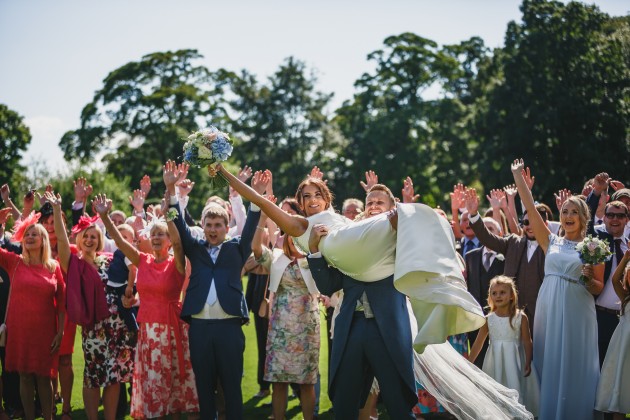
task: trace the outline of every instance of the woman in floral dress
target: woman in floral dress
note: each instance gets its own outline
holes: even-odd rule
[[[270,250],[262,246],[262,234],[267,218],[263,212],[260,219],[257,231],[252,241],[252,250],[259,263],[270,268],[270,282],[269,286],[271,311],[266,351],[265,373],[264,379],[272,383],[272,402],[274,419],[283,419],[285,415],[289,383],[299,384],[302,413],[305,420],[313,419],[315,400],[314,387],[317,381],[320,343],[320,324],[318,301],[318,291],[312,278],[305,258],[296,250],[291,237],[285,236],[282,249]]]
[[[72,254],[68,238],[61,215],[61,197],[47,192],[46,199],[53,205],[55,232],[57,237],[58,259],[63,270],[67,275],[67,302],[68,318],[82,327],[82,344],[85,363],[83,379],[83,400],[88,420],[97,420],[99,405],[101,399],[106,420],[115,420],[119,395],[120,383],[130,382],[132,378],[135,347],[135,334],[131,333],[118,313],[116,301],[118,295],[107,285],[108,279],[107,272],[110,256],[106,255],[97,255],[104,247],[103,233],[95,223],[99,217],[90,218],[83,215],[78,224],[72,228],[72,233],[76,235],[76,246],[79,254]],[[103,387],[102,398],[100,391]]]
[[[152,254],[140,252],[124,239],[108,216],[113,203],[104,196],[99,196],[94,200],[95,208],[99,213],[107,230],[119,248],[137,269],[136,287],[142,303],[137,318],[139,325],[138,340],[133,378],[134,384],[131,400],[131,416],[135,418],[159,418],[169,415],[178,419],[180,413],[200,411],[190,357],[188,335],[188,326],[180,318],[181,305],[180,298],[185,276],[185,259],[178,232],[173,222],[156,217],[148,224],[143,233],[149,235]],[[126,294],[128,298],[132,297],[132,287],[128,287]],[[172,244],[174,256],[168,254]],[[164,200],[162,210],[166,211],[167,207]]]

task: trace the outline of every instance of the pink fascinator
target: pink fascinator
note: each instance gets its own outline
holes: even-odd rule
[[[75,235],[84,230],[90,227],[95,224],[95,223],[99,218],[98,214],[92,217],[85,216],[81,216],[77,224],[72,227],[71,232]]]
[[[25,218],[20,220],[15,223],[13,231],[13,235],[11,240],[17,242],[21,242],[23,238],[24,234],[29,226],[36,224],[39,220],[41,216],[41,213],[32,211],[30,215]]]

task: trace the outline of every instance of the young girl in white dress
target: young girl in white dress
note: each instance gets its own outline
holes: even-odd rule
[[[490,344],[483,363],[483,371],[498,382],[507,387],[519,392],[519,401],[536,417],[538,413],[539,385],[536,371],[531,369],[532,353],[532,341],[527,317],[523,311],[518,309],[518,297],[515,285],[511,278],[501,275],[493,278],[490,283],[488,297],[488,304],[490,308],[486,323],[480,330],[471,350],[470,361],[474,363],[488,335],[490,336]]]
[[[630,301],[630,250],[626,252],[618,265],[612,279],[615,291],[621,300],[622,305],[620,321],[611,339],[602,368],[601,375],[597,390],[595,408],[599,411],[614,413],[613,420],[620,420],[626,417],[624,413],[630,413],[630,305],[627,305]]]

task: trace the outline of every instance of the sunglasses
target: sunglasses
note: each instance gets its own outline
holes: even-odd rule
[[[524,226],[528,226],[530,225],[530,221],[527,219],[523,220],[522,219],[521,225]]]
[[[622,220],[626,218],[628,216],[624,213],[605,213],[605,217],[612,219],[616,218],[620,220]]]

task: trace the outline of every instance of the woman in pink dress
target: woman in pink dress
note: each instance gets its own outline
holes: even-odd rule
[[[118,247],[137,268],[137,276],[136,285],[141,302],[137,319],[139,324],[138,339],[133,380],[134,384],[131,400],[131,416],[135,418],[156,418],[170,415],[174,418],[179,418],[180,413],[199,411],[195,382],[190,359],[188,336],[188,326],[180,319],[181,303],[180,298],[185,276],[185,258],[177,229],[172,221],[167,222],[161,218],[154,218],[146,228],[150,238],[152,254],[141,253],[124,239],[114,225],[108,215],[113,203],[102,194],[94,200],[95,209],[100,215],[106,228]],[[172,245],[174,256],[168,254]],[[126,297],[131,297],[129,288]],[[163,204],[164,211],[168,208]]]
[[[62,340],[65,317],[65,284],[61,270],[56,261],[52,259],[48,234],[43,226],[36,223],[40,215],[35,213],[20,224],[13,239],[22,243],[22,255],[18,255],[0,248],[0,265],[9,275],[11,287],[6,320],[7,333],[5,366],[7,371],[19,372],[20,379],[20,393],[26,420],[35,419],[34,391],[37,386],[44,419],[53,419],[53,395],[51,378],[56,374],[59,348]],[[0,211],[0,223],[4,223],[8,214],[7,208]]]

